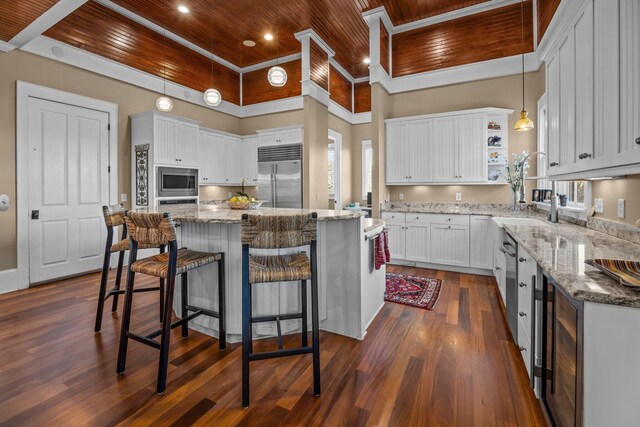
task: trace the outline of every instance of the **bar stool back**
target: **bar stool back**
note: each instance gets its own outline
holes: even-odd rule
[[[97,305],[96,316],[94,331],[98,333],[101,329],[104,305],[106,301],[109,297],[113,297],[112,308],[112,312],[117,312],[118,298],[125,291],[120,289],[122,272],[125,251],[129,250],[130,243],[127,237],[127,228],[125,222],[125,218],[127,211],[122,203],[114,205],[103,206],[103,214],[107,231],[107,235],[103,266]],[[114,288],[106,292],[109,271],[111,253],[119,252],[119,256]],[[135,292],[160,291],[160,319],[162,319],[163,301],[164,279],[160,279],[160,283],[159,287],[137,289]],[[121,240],[113,245],[114,227],[122,226]],[[155,248],[159,248],[160,252],[164,252],[165,246],[149,245],[140,245],[140,249]]]
[[[242,365],[243,397],[243,407],[248,407],[250,402],[250,379],[249,362],[270,358],[313,353],[314,396],[319,396],[321,391],[320,382],[319,337],[318,293],[317,272],[317,213],[312,214],[284,216],[243,215],[241,225],[243,280],[242,286],[243,318],[242,330],[243,340]],[[268,316],[253,317],[251,312],[252,300],[252,286],[257,283],[282,282],[299,280],[301,287],[301,312]],[[254,353],[252,343],[252,324],[257,323],[274,321],[277,327],[279,350],[266,352]],[[302,323],[301,348],[283,349],[280,320],[301,319]],[[251,255],[251,249],[270,249],[299,248],[310,246],[310,259],[304,250],[294,254],[266,256],[262,255]],[[312,329],[312,346],[308,347],[307,315],[307,279],[311,279]]]
[[[171,329],[181,325],[183,338],[188,336],[188,322],[202,314],[219,319],[219,347],[222,351],[226,345],[225,318],[225,283],[224,254],[192,251],[185,248],[178,249],[176,235],[175,224],[168,213],[139,213],[129,212],[125,219],[130,235],[130,255],[125,295],[125,305],[121,328],[117,370],[119,374],[125,371],[127,348],[129,338],[160,350],[157,386],[157,392],[162,393],[166,387],[170,334]],[[167,280],[162,324],[161,329],[147,335],[140,335],[129,331],[135,277],[136,273],[151,275]],[[218,261],[218,312],[188,304],[188,292],[187,271]],[[181,274],[181,319],[171,324],[175,277]],[[137,260],[137,250],[140,245],[163,245],[168,247],[168,252]],[[159,336],[161,337],[160,344],[153,339]]]

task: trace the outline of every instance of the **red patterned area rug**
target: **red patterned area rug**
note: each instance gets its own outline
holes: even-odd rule
[[[384,298],[387,301],[425,309],[429,310],[433,309],[439,297],[442,285],[442,280],[433,278],[429,278],[386,273],[386,286]]]

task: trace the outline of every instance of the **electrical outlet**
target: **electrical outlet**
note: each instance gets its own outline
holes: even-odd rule
[[[598,213],[603,213],[604,210],[603,205],[603,199],[599,199],[597,198],[595,199],[594,200],[595,212]]]
[[[462,199],[462,194],[460,193],[456,193],[455,196],[455,200],[457,201],[461,201]]]
[[[228,198],[229,198],[233,197],[233,193],[232,192],[228,192]]]
[[[403,200],[404,199],[404,195],[403,193],[399,193],[399,200]]]
[[[121,196],[121,202],[127,202],[127,195],[126,193],[122,193]]]
[[[619,218],[624,218],[625,216],[625,200],[623,199],[618,199],[617,203],[618,215]]]

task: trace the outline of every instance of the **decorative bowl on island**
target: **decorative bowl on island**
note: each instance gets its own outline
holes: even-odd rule
[[[232,209],[237,210],[243,210],[256,209],[261,206],[263,202],[255,199],[255,198],[245,195],[239,195],[233,197],[227,201],[228,206]]]

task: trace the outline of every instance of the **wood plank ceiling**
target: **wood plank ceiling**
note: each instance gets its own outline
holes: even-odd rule
[[[0,40],[5,41],[9,41],[41,15],[56,4],[59,0],[0,0]]]

